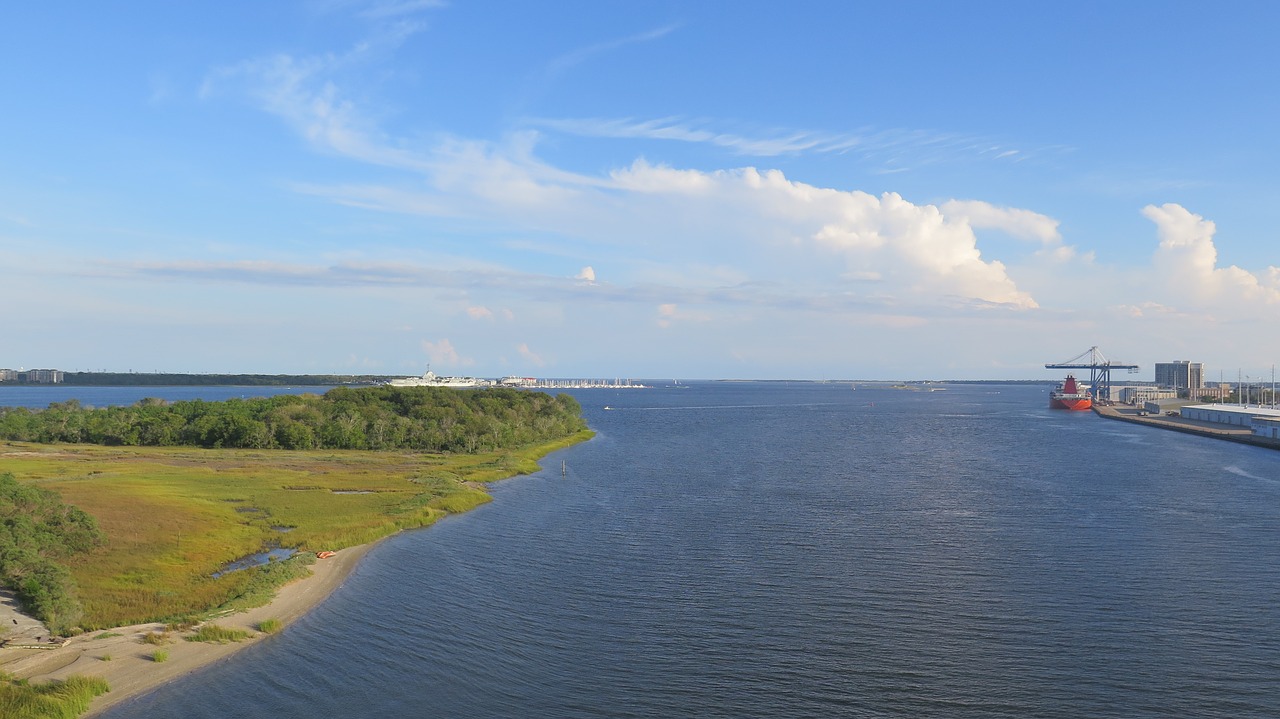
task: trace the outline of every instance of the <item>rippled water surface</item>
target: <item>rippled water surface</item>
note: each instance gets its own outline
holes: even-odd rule
[[[1045,387],[969,385],[936,392],[800,383],[703,383],[684,389],[576,391],[598,438],[545,459],[546,472],[498,484],[494,503],[426,530],[398,535],[377,547],[328,601],[284,632],[204,671],[111,710],[106,717],[1097,717],[1277,717],[1280,707],[1280,453],[1046,409]]]

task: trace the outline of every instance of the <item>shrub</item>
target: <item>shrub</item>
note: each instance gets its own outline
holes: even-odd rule
[[[267,634],[273,634],[279,631],[283,628],[282,622],[278,619],[271,618],[261,621],[258,625],[258,631]]]
[[[142,638],[142,642],[153,645],[162,645],[170,640],[170,636],[168,632],[152,631],[145,634]]]
[[[188,641],[215,643],[237,642],[250,636],[245,630],[224,627],[214,624],[205,624],[199,628],[195,634],[184,638]]]
[[[62,681],[54,681],[38,684],[0,678],[0,715],[8,719],[43,719],[47,717],[76,717],[84,712],[93,698],[109,691],[108,683],[101,678],[73,675]]]
[[[169,657],[168,651],[162,650],[158,650],[152,653],[152,660],[157,663],[162,663],[166,661]]]

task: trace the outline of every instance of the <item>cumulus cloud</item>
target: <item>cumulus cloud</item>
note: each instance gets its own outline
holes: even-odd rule
[[[446,367],[469,366],[475,363],[472,359],[461,357],[449,339],[445,338],[436,342],[421,340],[421,347],[426,354],[431,364]]]
[[[995,229],[1016,238],[1040,243],[1041,249],[1037,254],[1056,263],[1062,263],[1079,258],[1087,262],[1093,262],[1094,252],[1080,254],[1074,246],[1065,244],[1059,230],[1059,220],[1027,209],[1004,207],[977,200],[951,200],[940,205],[939,208],[943,214],[954,221],[966,222],[974,229]]]
[[[332,77],[371,51],[362,45],[346,55],[297,58],[284,55],[254,60],[212,74],[210,88],[237,81],[247,84],[266,110],[281,117],[317,146],[360,161],[415,171],[428,181],[416,186],[313,186],[306,190],[343,203],[374,209],[430,215],[468,216],[506,223],[523,230],[552,233],[625,248],[630,267],[667,265],[675,254],[713,257],[749,279],[792,283],[797,293],[825,283],[827,291],[867,292],[872,283],[879,299],[910,297],[910,301],[965,302],[1016,309],[1036,308],[1036,299],[1016,284],[1002,260],[983,258],[975,229],[993,228],[1040,243],[1053,258],[1070,259],[1072,250],[1061,243],[1056,221],[1034,212],[969,200],[937,205],[914,203],[893,192],[877,196],[855,190],[820,187],[792,180],[779,171],[748,168],[713,171],[675,168],[639,159],[602,177],[574,173],[550,165],[536,157],[537,132],[514,132],[498,143],[448,137],[431,148],[414,150],[383,137]],[[574,279],[594,283],[595,271],[588,265]]]
[[[1015,237],[1038,241],[1046,245],[1059,244],[1062,239],[1058,229],[1059,222],[1052,218],[1030,210],[997,206],[983,201],[973,200],[952,200],[942,204],[939,209],[946,216],[966,221],[974,228],[992,228],[1001,230]]]
[[[485,320],[490,320],[494,319],[494,313],[486,307],[482,306],[471,306],[466,309],[468,316],[474,319]]]
[[[1029,294],[1018,289],[1000,261],[983,261],[971,224],[965,219],[950,221],[938,206],[913,204],[894,192],[876,196],[863,192],[823,188],[787,179],[779,170],[761,171],[751,168],[713,172],[675,171],[640,160],[612,174],[619,187],[650,193],[660,193],[680,204],[695,198],[705,212],[720,216],[733,215],[787,234],[804,247],[819,248],[844,257],[850,273],[895,280],[903,289],[922,294],[946,294],[1019,308],[1033,308],[1038,305]],[[1045,230],[1007,210],[1001,217],[1019,219],[1019,223],[1006,223],[1022,231]],[[987,218],[994,222],[999,213],[989,212]]]
[[[530,349],[527,343],[522,343],[517,346],[517,350],[520,355],[525,361],[529,362],[538,367],[545,367],[545,362],[542,357]]]
[[[1142,209],[1143,215],[1155,223],[1160,242],[1153,260],[1154,268],[1173,291],[1199,302],[1211,305],[1220,303],[1261,302],[1269,304],[1280,303],[1280,268],[1270,266],[1261,279],[1257,275],[1233,265],[1228,267],[1217,267],[1217,249],[1213,238],[1216,231],[1215,224],[1175,203],[1168,203],[1160,206],[1149,205]]]

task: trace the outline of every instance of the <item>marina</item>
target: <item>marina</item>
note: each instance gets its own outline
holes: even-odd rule
[[[542,379],[530,377],[510,376],[495,380],[465,376],[439,376],[429,369],[424,375],[392,379],[385,384],[395,387],[444,387],[464,389],[472,388],[501,387],[525,389],[640,389],[649,387],[638,381],[630,379]]]

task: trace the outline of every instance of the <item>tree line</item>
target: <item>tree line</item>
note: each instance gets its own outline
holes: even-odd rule
[[[331,386],[373,383],[382,377],[373,375],[339,375],[323,374],[319,375],[217,374],[207,374],[144,372],[64,372],[62,384],[80,386]]]
[[[0,439],[46,443],[56,442],[140,446],[195,446],[211,448],[294,449],[406,449],[436,452],[475,453],[520,447],[564,438],[586,428],[577,401],[570,396],[501,388],[458,390],[449,388],[376,386],[356,388],[336,387],[321,395],[288,395],[219,401],[194,400],[171,402],[147,398],[131,406],[96,408],[83,406],[76,400],[57,402],[39,410],[17,407],[0,408]]]

